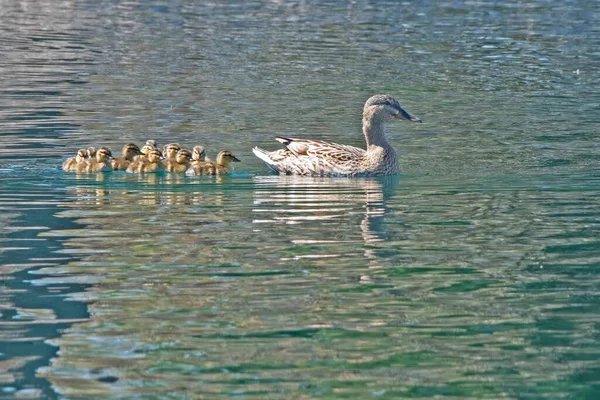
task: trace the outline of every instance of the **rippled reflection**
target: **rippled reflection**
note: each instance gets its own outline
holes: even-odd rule
[[[134,393],[166,393],[184,385],[188,391],[216,397],[247,390],[306,393],[363,382],[365,373],[371,376],[363,390],[352,386],[355,397],[382,390],[406,394],[421,390],[464,392],[492,398],[507,387],[502,379],[512,379],[509,388],[517,393],[533,381],[542,387],[549,385],[548,372],[567,380],[579,379],[564,366],[554,364],[555,357],[578,361],[583,371],[593,371],[593,364],[584,354],[593,334],[594,299],[585,297],[587,282],[574,278],[567,264],[578,259],[572,252],[584,245],[577,235],[567,241],[549,228],[575,232],[581,224],[597,226],[586,214],[574,221],[551,211],[556,206],[595,209],[588,199],[598,194],[593,190],[577,196],[557,185],[535,190],[519,181],[461,182],[462,191],[456,191],[457,182],[392,177],[381,179],[338,179],[274,176],[194,180],[157,174],[146,177],[115,174],[75,177],[58,217],[74,219],[81,228],[50,233],[64,241],[65,252],[82,258],[61,267],[41,271],[68,281],[94,284],[76,298],[89,304],[91,321],[77,324],[52,342],[62,350],[50,367],[39,371],[57,389],[72,396],[94,393],[96,397],[128,396]],[[567,285],[576,303],[561,295],[561,285]],[[428,385],[429,380],[451,382],[443,388]],[[478,383],[492,375],[495,380],[482,390]],[[395,374],[405,374],[411,383],[398,384]],[[516,363],[527,379],[509,372]],[[595,262],[592,256],[577,262],[588,267]],[[583,332],[578,340],[570,334],[574,329]],[[38,286],[53,280],[48,277],[37,280]],[[552,355],[538,350],[553,347]],[[160,380],[162,389],[152,386]]]
[[[359,231],[366,246],[386,240],[385,223],[386,199],[392,196],[399,182],[399,176],[395,176],[367,179],[341,179],[286,176],[260,176],[253,179],[256,185],[253,210],[258,216],[252,223],[257,224],[309,224],[313,230],[321,224],[330,231],[334,225],[340,225],[347,229]],[[337,243],[332,239],[299,239],[292,239],[292,243],[315,245],[321,243]],[[373,250],[365,247],[365,256],[375,257]],[[354,226],[346,226],[354,223],[356,215],[362,216],[361,221]],[[306,255],[305,257],[323,257],[327,255]],[[330,257],[340,256],[335,254],[329,254]]]

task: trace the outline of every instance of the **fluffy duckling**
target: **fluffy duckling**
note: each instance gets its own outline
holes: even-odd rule
[[[129,165],[133,160],[137,156],[142,154],[140,148],[136,145],[132,143],[124,145],[122,152],[122,157],[118,157],[113,160],[112,163],[113,170],[126,170]]]
[[[162,155],[160,149],[153,149],[147,153],[147,159],[138,158],[131,163],[130,164],[127,169],[127,172],[132,173],[160,172],[165,170],[164,166],[161,162]]]
[[[147,158],[147,156],[148,152],[152,150],[157,148],[157,144],[156,140],[151,139],[146,141],[145,145],[141,148],[141,155],[137,156],[143,158]]]
[[[86,151],[87,155],[86,159],[91,159],[95,158],[96,154],[96,148],[94,147],[88,147]]]
[[[193,165],[186,171],[186,175],[190,176],[209,175],[214,175],[225,174],[229,172],[228,165],[232,162],[241,162],[230,150],[223,150],[218,153],[217,162],[197,162]]]
[[[112,166],[110,161],[112,160],[112,154],[110,149],[106,147],[102,147],[95,152],[95,159],[87,159],[83,162],[77,165],[77,172],[84,173],[105,172],[112,171]]]
[[[190,161],[192,157],[192,152],[186,149],[181,149],[176,154],[175,158],[165,160],[164,162],[166,171],[171,172],[185,172],[188,168]]]
[[[206,154],[205,150],[203,146],[196,146],[193,148],[192,157],[192,161],[195,162],[202,162],[207,161],[206,158]]]
[[[75,157],[68,158],[68,159],[63,162],[62,169],[66,172],[76,172],[77,170],[77,166],[78,164],[83,162],[86,158],[87,154],[85,149],[79,149]]]
[[[163,154],[162,154],[165,159],[172,159],[176,156],[178,151],[181,150],[181,146],[177,143],[172,143],[165,145],[163,148]]]
[[[190,165],[190,168],[194,168],[194,169],[198,168],[203,165],[206,164],[207,159],[205,150],[203,146],[196,146],[193,148],[192,157],[192,161]],[[188,175],[192,175],[191,173]]]

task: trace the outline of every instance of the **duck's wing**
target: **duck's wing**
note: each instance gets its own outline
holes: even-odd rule
[[[272,169],[278,172],[302,175],[348,175],[357,171],[365,154],[365,150],[353,146],[343,145],[331,142],[315,140],[279,137],[275,138],[287,148],[271,152],[255,147],[252,152],[260,158]]]

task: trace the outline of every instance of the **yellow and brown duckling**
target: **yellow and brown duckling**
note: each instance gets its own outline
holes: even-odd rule
[[[189,168],[198,169],[207,162],[206,154],[205,150],[203,146],[195,146],[193,149],[192,156],[192,160],[190,164]],[[195,175],[191,173],[190,173],[187,175]],[[186,172],[187,174],[187,169]]]
[[[111,163],[112,157],[112,153],[110,149],[106,147],[102,147],[95,152],[95,158],[89,158],[85,160],[77,165],[77,172],[84,173],[105,172],[112,171],[112,167]]]
[[[137,158],[127,167],[127,172],[132,173],[140,173],[157,172],[161,172],[165,170],[163,163],[161,162],[162,154],[159,149],[151,149],[147,155],[147,159],[141,158]]]
[[[137,157],[146,158],[147,158],[147,153],[153,149],[157,149],[157,144],[156,140],[151,139],[146,141],[145,145],[140,149],[141,153],[142,154]]]
[[[113,170],[126,170],[129,165],[134,159],[137,156],[142,154],[140,148],[136,145],[132,143],[129,143],[123,146],[122,152],[122,156],[114,159],[112,163]]]
[[[96,148],[94,147],[88,147],[86,151],[87,157],[85,158],[90,159],[94,159],[96,155]]]
[[[175,158],[168,159],[163,161],[166,171],[171,172],[186,172],[189,166],[190,161],[192,157],[192,152],[186,149],[181,149],[176,154]]]
[[[72,157],[67,159],[63,162],[62,169],[67,172],[76,172],[77,170],[77,165],[80,163],[84,162],[87,156],[86,150],[84,149],[79,149],[75,157]]]
[[[198,145],[193,148],[192,155],[192,161],[195,162],[203,162],[207,161],[206,158],[206,153],[204,147]]]
[[[186,171],[186,175],[190,176],[209,175],[216,175],[225,174],[229,172],[228,165],[232,162],[241,162],[230,150],[221,150],[218,155],[216,162],[208,161],[210,162],[196,162]]]
[[[163,152],[162,154],[164,159],[170,159],[175,158],[177,152],[182,149],[181,148],[180,144],[176,143],[170,143],[164,146],[163,147]]]

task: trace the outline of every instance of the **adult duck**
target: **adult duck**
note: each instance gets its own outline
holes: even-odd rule
[[[423,122],[418,118],[412,115],[402,108],[398,101],[388,95],[376,95],[369,98],[364,105],[363,114],[363,131],[366,141],[366,149],[324,141],[294,138],[276,137],[276,140],[283,144],[286,148],[270,152],[257,147],[253,148],[254,154],[261,159],[273,170],[282,174],[321,176],[366,176],[395,174],[399,172],[399,166],[396,154],[385,134],[385,123],[393,118],[401,119],[413,122]]]

